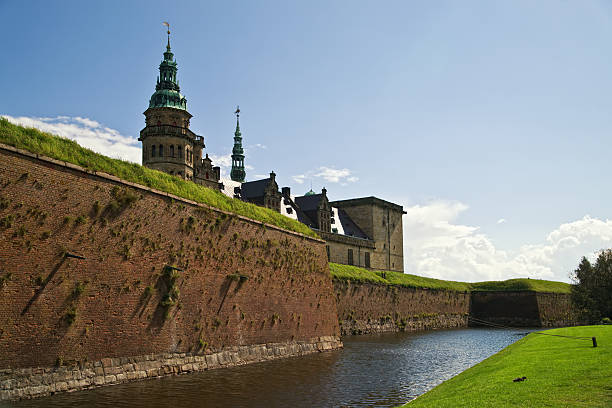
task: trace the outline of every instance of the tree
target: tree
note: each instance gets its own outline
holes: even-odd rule
[[[578,267],[570,276],[574,283],[572,287],[571,295],[572,301],[581,317],[591,322],[599,322],[602,317],[612,317],[612,250],[608,249],[600,252],[594,265],[585,257],[582,258]]]

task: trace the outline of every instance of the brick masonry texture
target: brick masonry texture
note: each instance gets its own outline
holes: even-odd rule
[[[308,342],[312,339],[339,335],[336,305],[328,267],[324,241],[307,237],[121,181],[111,176],[88,172],[75,166],[4,147],[0,154],[0,369],[51,367],[58,362],[71,365],[113,358],[171,353],[207,354],[221,352],[230,347],[273,343]],[[65,254],[77,254],[87,259],[67,258]],[[168,270],[166,264],[182,270]]]
[[[555,327],[575,325],[579,323],[573,311],[569,294],[525,292],[473,292],[471,298],[470,315],[476,318],[499,324],[522,327]]]
[[[338,306],[338,315],[343,335],[393,331],[408,331],[463,327],[467,327],[470,301],[470,294],[464,292],[417,289],[398,286],[383,285],[334,280],[334,285]]]
[[[397,286],[334,280],[340,326],[342,335],[351,335],[381,332],[425,330],[468,327],[478,324],[468,318],[472,317],[498,324],[516,327],[559,327],[580,324],[573,312],[569,294],[525,292],[463,292],[412,288]]]

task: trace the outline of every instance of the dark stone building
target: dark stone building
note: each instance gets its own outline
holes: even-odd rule
[[[330,202],[332,206],[345,214],[375,243],[374,251],[368,256],[372,268],[403,272],[403,236],[402,217],[405,213],[402,206],[374,197],[360,198]]]
[[[281,193],[279,192],[278,185],[275,179],[275,173],[271,172],[269,178],[248,182],[242,183],[240,187],[235,189],[235,197],[242,199],[244,201],[248,202],[280,212],[281,206]]]
[[[403,207],[374,197],[329,202],[325,187],[319,195],[311,190],[303,196],[295,197],[291,196],[289,187],[283,187],[282,191],[283,201],[280,212],[307,225],[318,233],[327,243],[328,260],[332,262],[375,269],[403,271],[403,246],[402,223]]]

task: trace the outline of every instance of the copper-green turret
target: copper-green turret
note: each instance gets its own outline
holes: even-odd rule
[[[177,78],[177,64],[174,59],[174,55],[171,51],[170,42],[170,31],[168,28],[168,40],[166,50],[164,53],[164,58],[159,67],[160,74],[157,79],[156,90],[150,99],[149,108],[168,107],[187,110],[186,98],[180,94],[180,90]]]
[[[238,106],[235,112],[237,119],[236,129],[234,135],[234,144],[232,152],[232,166],[230,176],[232,181],[241,182],[241,183],[245,181],[246,174],[244,164],[244,151],[242,145],[242,136],[240,131],[239,122],[239,118],[240,110]]]

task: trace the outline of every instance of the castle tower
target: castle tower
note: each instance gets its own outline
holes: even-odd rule
[[[186,98],[181,94],[177,77],[177,65],[170,47],[170,31],[168,26],[168,40],[164,57],[160,65],[155,91],[150,99],[148,109],[144,112],[146,125],[141,131],[139,139],[142,143],[142,164],[147,167],[165,172],[175,176],[214,188],[219,188],[217,172],[213,171],[204,173],[202,169],[203,164],[202,151],[205,146],[203,137],[196,134],[189,129],[190,120],[192,116],[187,110]]]
[[[244,151],[242,145],[242,138],[239,126],[239,118],[240,110],[238,106],[235,112],[237,119],[236,129],[234,135],[234,144],[232,152],[232,166],[230,176],[231,176],[231,180],[242,183],[245,181],[246,172],[244,166]]]

